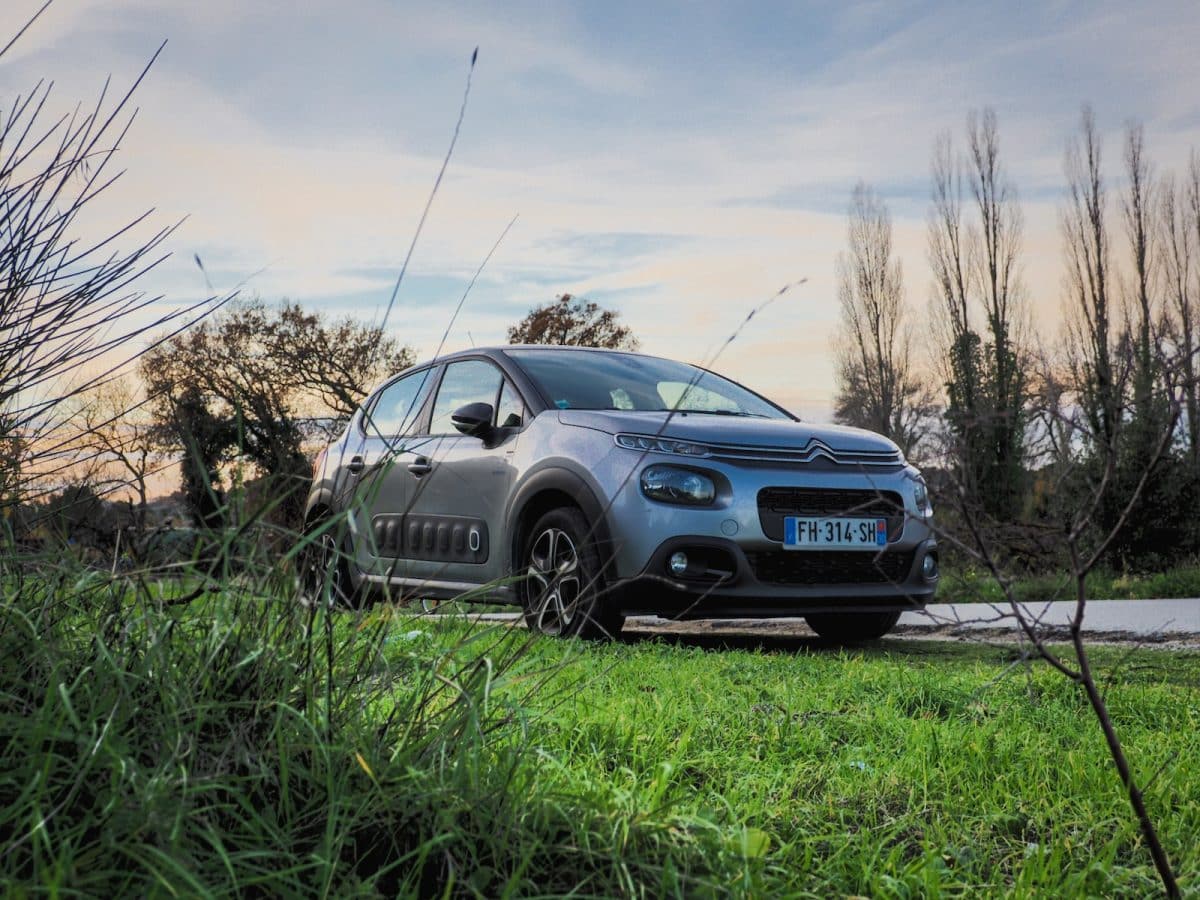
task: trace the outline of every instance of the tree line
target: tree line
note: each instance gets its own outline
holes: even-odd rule
[[[150,501],[165,479],[176,480],[188,521],[203,527],[221,527],[258,514],[289,529],[299,527],[310,478],[313,449],[341,429],[372,386],[415,362],[413,350],[371,325],[346,318],[335,320],[286,299],[277,305],[257,298],[231,301],[191,327],[166,335],[140,357],[135,374],[89,387],[72,398],[66,426],[59,431],[68,484],[40,502],[41,515],[57,532],[88,535],[90,543],[114,531],[115,516],[101,502],[106,495],[128,497],[125,525],[144,533]],[[634,349],[638,342],[617,312],[565,293],[553,301],[536,307],[508,330],[509,343],[551,343]]]
[[[1197,380],[1196,302],[1200,295],[1200,154],[1193,150],[1186,173],[1157,174],[1146,149],[1143,127],[1131,122],[1123,133],[1120,175],[1114,177],[1092,110],[1086,106],[1064,156],[1065,191],[1059,209],[1064,289],[1039,287],[1038,301],[1059,300],[1066,324],[1058,338],[1036,335],[1031,326],[1032,291],[1022,278],[1024,219],[1018,191],[1003,162],[996,114],[990,109],[968,115],[963,149],[946,133],[937,138],[932,154],[926,239],[931,298],[923,336],[906,298],[901,262],[892,246],[892,221],[885,200],[864,182],[856,186],[848,209],[846,248],[837,261],[840,309],[835,420],[882,432],[939,472],[944,506],[988,530],[1017,557],[1038,558],[1039,536],[1067,527],[1068,514],[1095,497],[1094,526],[1098,535],[1123,525],[1106,549],[1106,560],[1118,567],[1158,566],[1200,552],[1200,531],[1189,512],[1200,496],[1200,385]],[[1137,503],[1127,506],[1144,478]]]

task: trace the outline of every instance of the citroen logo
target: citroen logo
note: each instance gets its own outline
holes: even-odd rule
[[[804,451],[809,461],[813,460],[819,456],[823,456],[833,462],[838,462],[838,456],[836,452],[819,440],[814,438],[810,440]]]

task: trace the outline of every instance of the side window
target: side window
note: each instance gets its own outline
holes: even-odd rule
[[[500,388],[502,376],[499,370],[492,364],[481,360],[468,360],[449,364],[442,379],[433,410],[429,434],[458,434],[451,420],[452,412],[469,403],[482,402],[495,406]]]
[[[404,435],[412,431],[417,417],[433,383],[433,369],[425,369],[402,378],[386,386],[378,395],[363,421],[363,427],[366,434],[373,437],[392,437]]]
[[[517,428],[522,427],[525,422],[526,414],[524,405],[519,395],[510,383],[506,380],[503,385],[501,392],[495,420],[497,427],[510,427]]]

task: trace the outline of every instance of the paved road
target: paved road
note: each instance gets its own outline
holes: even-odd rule
[[[1184,646],[1200,646],[1200,599],[1159,599],[1155,600],[1094,600],[1087,603],[1083,630],[1093,639],[1164,642]],[[991,637],[1016,636],[1017,627],[1010,611],[1003,607],[975,604],[934,604],[921,613],[904,613],[893,636],[904,638],[984,636]],[[811,634],[802,618],[748,619],[722,619],[676,622],[652,617],[630,617],[625,631],[636,633],[776,637],[803,637]],[[1074,612],[1074,602],[1059,601],[1051,603],[1025,604],[1027,613],[1052,629],[1066,629]],[[484,619],[500,621],[520,619],[517,613],[485,614]]]
[[[1089,633],[1119,633],[1144,637],[1175,634],[1200,635],[1200,599],[1158,599],[1154,600],[1090,600],[1085,609],[1084,630]],[[978,604],[932,604],[922,613],[907,613],[902,616],[900,625],[917,628],[950,625],[972,629],[990,629],[1000,627],[1015,627],[1012,617],[996,622],[998,616],[1012,613],[1007,608]],[[1025,611],[1050,627],[1067,627],[1075,612],[1075,603],[1070,601],[1057,601],[1050,603],[1025,604]]]
[[[1089,600],[1084,620],[1084,632],[1092,642],[1143,643],[1178,649],[1200,648],[1200,599],[1168,599],[1160,600]],[[934,604],[921,613],[905,613],[888,639],[1014,640],[1021,636],[1010,610],[985,604]],[[810,640],[813,635],[802,618],[701,620],[689,622],[676,622],[650,617],[629,618],[625,630],[632,635],[680,637],[690,641],[743,642],[790,642]],[[1027,604],[1024,611],[1044,624],[1053,640],[1069,639],[1067,629],[1075,608],[1072,602]]]

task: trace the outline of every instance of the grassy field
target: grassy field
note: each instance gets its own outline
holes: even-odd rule
[[[1012,649],[900,641],[849,651],[811,643],[719,649],[650,641],[597,644],[552,641],[453,615],[419,616],[382,607],[360,616],[298,610],[273,584],[212,597],[175,609],[97,577],[9,589],[0,608],[0,873],[9,894],[151,896],[261,891],[276,895],[573,896],[731,896],[1145,895],[1158,884],[1082,693],[1053,673],[1015,661]],[[1186,891],[1200,884],[1200,740],[1200,654],[1099,648],[1096,653],[1117,727],[1144,782],[1161,769],[1146,795]]]
[[[542,641],[525,664],[560,667],[558,702],[539,714],[529,734],[540,783],[563,796],[584,797],[593,814],[615,823],[671,813],[682,832],[716,828],[734,842],[744,839],[758,862],[746,872],[765,894],[907,896],[980,891],[1078,895],[1152,892],[1156,883],[1099,736],[1079,691],[1043,668],[1014,667],[1010,650],[887,641],[876,648],[848,652],[812,645],[797,652],[711,651],[661,643],[567,646]],[[1103,651],[1102,665],[1113,678],[1112,713],[1143,776],[1166,766],[1150,793],[1176,863],[1193,885],[1200,866],[1194,837],[1200,824],[1200,747],[1195,737],[1200,720],[1200,656]]]

